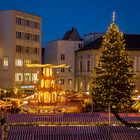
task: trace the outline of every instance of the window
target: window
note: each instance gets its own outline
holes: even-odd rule
[[[43,88],[45,83],[43,79],[41,81],[41,88]]]
[[[47,80],[45,82],[45,88],[50,88],[50,82],[51,81]]]
[[[30,20],[26,20],[26,24],[29,28],[30,26]]]
[[[17,31],[16,32],[16,37],[17,39],[21,39],[22,37],[22,33]]]
[[[83,70],[83,63],[84,62],[80,61],[80,72],[84,71]]]
[[[40,29],[40,22],[34,21],[33,23],[33,27],[37,29]]]
[[[31,73],[25,73],[24,76],[24,81],[28,82],[31,81]]]
[[[65,72],[65,68],[61,68],[61,72]]]
[[[29,53],[29,47],[26,47],[25,50],[26,53]]]
[[[38,50],[38,48],[34,48],[34,53],[37,54]]]
[[[60,85],[64,85],[64,79],[60,79]]]
[[[16,23],[17,25],[21,25],[23,23],[21,21],[22,19],[18,17],[16,17]]]
[[[23,52],[23,46],[17,45],[16,46],[16,52],[20,53]]]
[[[53,92],[52,95],[52,100],[53,102],[56,101],[56,92]]]
[[[72,72],[72,67],[70,67],[72,66],[68,67],[68,72]]]
[[[18,82],[22,82],[23,80],[23,73],[15,73],[15,81]]]
[[[84,57],[80,56],[79,61],[79,71],[82,72],[83,70],[83,58]]]
[[[37,28],[37,22],[34,22],[34,27]]]
[[[21,66],[19,67],[23,66],[23,60],[19,59],[16,59],[15,62],[15,66]]]
[[[84,88],[83,87],[83,82],[81,80],[80,85],[80,89]]]
[[[3,58],[4,62],[3,63],[4,67],[7,67],[8,65],[8,57],[5,57]]]
[[[82,43],[79,43],[78,46],[79,49],[83,48],[82,47]]]
[[[86,86],[88,92],[90,89],[90,82],[88,82]]]
[[[39,48],[30,48],[30,52],[33,54],[39,54]]]
[[[40,42],[40,36],[38,34],[34,34],[22,32],[16,31],[16,38],[19,39],[23,39],[33,41],[31,40],[38,42]]]
[[[33,41],[39,42],[40,40],[40,36],[36,34],[34,34],[33,37]]]
[[[26,64],[31,64],[31,60],[27,59],[25,59],[24,62],[24,66],[26,66]]]
[[[27,40],[31,40],[30,37],[31,39],[31,34],[30,33],[26,33],[26,38]]]
[[[133,63],[134,72],[135,71],[137,71],[137,56],[133,56],[135,57],[132,57]]]
[[[32,73],[32,81],[38,81],[38,77],[37,73]]]
[[[72,83],[72,79],[68,79],[68,85],[70,86]]]
[[[65,60],[65,54],[61,54],[61,60]]]
[[[33,28],[40,29],[40,22],[38,21],[32,21],[31,19],[27,19],[20,17],[16,17],[16,24],[19,25],[25,26]]]
[[[87,70],[89,73],[90,69],[90,60],[88,58],[87,63]]]

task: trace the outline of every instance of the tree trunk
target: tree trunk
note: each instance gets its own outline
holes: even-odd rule
[[[140,123],[130,123],[125,120],[122,118],[120,116],[117,110],[112,108],[111,107],[111,112],[115,115],[116,119],[126,126],[133,127],[140,127]]]

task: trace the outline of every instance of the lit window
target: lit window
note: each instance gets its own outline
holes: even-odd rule
[[[41,83],[41,88],[45,87],[44,86],[44,80],[42,78]]]
[[[24,60],[24,64],[26,67],[26,64],[31,64],[31,60],[27,59]]]
[[[45,82],[45,87],[48,88],[50,87],[50,82],[51,81],[47,80]]]
[[[28,82],[31,81],[31,73],[25,73],[24,76],[24,80]]]
[[[18,82],[22,82],[23,80],[23,73],[15,73],[15,81]]]
[[[32,73],[32,81],[38,81],[38,77],[37,73]]]
[[[46,71],[45,76],[48,77],[50,76],[50,72],[49,68],[45,68],[44,70]]]
[[[80,88],[81,90],[83,86],[83,82],[80,82]]]
[[[15,61],[15,65],[17,66],[21,66],[19,67],[23,66],[23,60],[19,59],[16,59]]]
[[[8,66],[8,57],[4,57],[3,60],[4,58],[4,63],[3,64],[4,66]]]
[[[52,100],[53,102],[56,101],[56,92],[53,92],[52,95]]]
[[[133,63],[133,67],[134,71],[137,71],[137,56],[133,56],[135,57],[132,57]]]
[[[90,90],[90,83],[88,81],[87,86],[87,91]]]
[[[72,79],[68,79],[68,85],[71,85],[72,83]]]
[[[64,85],[64,79],[60,79],[60,85]]]

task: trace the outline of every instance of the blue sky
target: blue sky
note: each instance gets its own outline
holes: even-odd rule
[[[104,32],[108,29],[107,28],[111,22],[112,18],[112,12],[115,11],[116,13],[116,22],[120,28],[120,30],[126,33],[139,34],[140,34],[140,0],[0,0],[0,10],[14,9],[23,11],[31,13],[38,15],[42,17],[42,33],[43,37],[42,41],[44,46],[45,42],[51,41],[57,39],[61,39],[67,30],[69,30],[73,27],[76,27],[79,32],[81,36],[87,34],[91,32]]]

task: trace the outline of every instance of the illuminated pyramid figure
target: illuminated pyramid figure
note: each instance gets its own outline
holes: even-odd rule
[[[38,88],[37,93],[35,93],[34,98],[35,98],[35,102],[42,103],[54,103],[58,102],[59,99],[58,96],[61,95],[61,90],[59,81],[57,76],[55,75],[53,75],[52,69],[55,68],[68,67],[68,65],[64,64],[58,65],[46,64],[42,65],[44,64],[28,64],[27,67],[40,68],[38,67],[43,68],[43,70],[40,81],[40,84]]]

